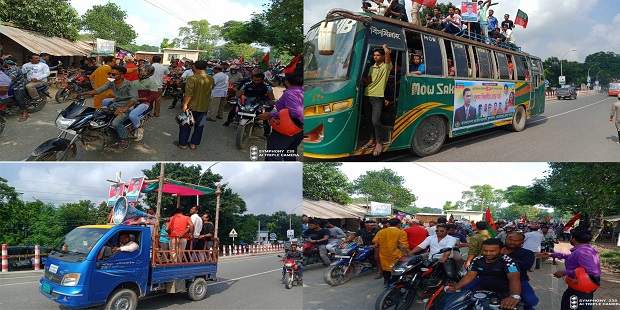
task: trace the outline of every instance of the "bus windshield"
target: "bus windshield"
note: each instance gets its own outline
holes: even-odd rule
[[[50,255],[52,257],[67,261],[80,261],[86,258],[92,249],[94,245],[98,242],[101,237],[107,233],[108,229],[104,228],[75,228],[57,243]]]
[[[609,86],[609,90],[620,90],[620,83],[610,83]]]
[[[334,22],[337,24],[336,45],[334,55],[320,55],[318,49],[318,34],[321,24],[317,25],[309,31],[305,38],[304,45],[304,79],[308,82],[312,83],[322,81],[346,80],[348,76],[352,53],[354,39],[358,22],[350,19],[341,19]]]

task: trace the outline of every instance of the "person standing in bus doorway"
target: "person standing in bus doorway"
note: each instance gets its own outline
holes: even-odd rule
[[[383,147],[381,134],[382,132],[381,113],[384,102],[384,94],[388,76],[393,67],[390,56],[390,52],[386,44],[382,44],[382,49],[375,49],[373,56],[375,63],[369,70],[368,75],[361,80],[365,86],[363,101],[363,108],[365,116],[365,121],[368,129],[368,133],[370,138],[368,143],[362,149],[374,148],[373,156],[377,156],[381,154]]]
[[[618,139],[617,144],[620,144],[620,100],[613,102],[610,117],[609,122],[614,122],[617,130],[618,135]],[[614,120],[614,115],[615,117],[615,123]]]
[[[472,96],[471,89],[466,87],[463,91],[463,95],[464,105],[458,108],[455,112],[454,118],[455,122],[461,122],[467,120],[471,120],[475,119],[477,114],[475,107],[471,106]]]

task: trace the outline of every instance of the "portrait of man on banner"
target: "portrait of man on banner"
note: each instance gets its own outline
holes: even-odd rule
[[[477,22],[478,20],[478,8],[476,3],[474,2],[462,2],[462,21],[465,22]]]
[[[143,177],[139,178],[132,178],[129,183],[128,187],[128,191],[126,197],[128,201],[128,203],[135,204],[136,204],[139,197],[140,190],[142,189],[142,186],[144,179]]]
[[[115,205],[116,201],[119,197],[123,196],[125,184],[113,184],[111,186],[110,184],[108,204],[109,207],[113,207]]]

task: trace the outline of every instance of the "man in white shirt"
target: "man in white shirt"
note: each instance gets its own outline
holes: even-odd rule
[[[443,248],[451,248],[455,246],[458,241],[458,239],[448,235],[448,230],[446,224],[439,224],[435,226],[436,235],[428,236],[424,241],[414,248],[408,251],[410,256],[430,246],[429,257],[431,258]],[[437,260],[444,265],[443,266],[444,270],[448,279],[456,280],[456,267],[453,259],[454,255],[453,251],[448,251],[442,254],[444,255]]]
[[[158,87],[158,93],[159,95],[154,105],[153,114],[155,117],[159,117],[160,115],[161,97],[163,89],[163,80],[164,76],[170,74],[168,67],[161,64],[161,56],[153,56],[153,62],[152,66],[155,70],[153,75],[150,78],[155,82]]]
[[[511,46],[516,46],[515,42],[516,42],[513,31],[510,29],[508,27],[505,23],[502,27],[502,29],[501,33],[505,38],[504,43]]]
[[[191,243],[187,242],[186,250],[190,250],[190,246],[191,244],[191,249],[197,249],[197,245],[199,241],[198,237],[199,237],[202,229],[203,223],[203,222],[202,218],[198,215],[201,209],[197,206],[193,206],[189,211],[190,215],[190,219],[194,226],[194,229],[191,238]],[[197,259],[193,254],[192,256],[193,259]]]
[[[40,97],[36,88],[44,85],[47,83],[47,79],[50,74],[50,71],[48,65],[40,62],[39,55],[33,54],[30,57],[30,62],[23,65],[22,68],[22,72],[26,75],[27,83],[25,86],[30,96],[34,102],[39,102],[42,100]]]
[[[435,232],[436,227],[436,223],[435,221],[431,221],[429,222],[429,226],[430,227],[426,228],[430,236],[436,235],[436,230]]]
[[[114,252],[133,252],[139,249],[139,247],[137,243],[131,240],[128,234],[127,233],[123,233],[119,236],[120,246],[118,247],[113,247],[112,250]]]
[[[224,73],[221,66],[215,66],[213,69],[215,74],[213,76],[215,83],[215,85],[212,91],[212,100],[209,107],[209,118],[206,120],[214,122],[216,117],[219,119],[223,119],[223,115],[225,106],[227,101],[226,99],[228,92],[228,85],[229,77]]]
[[[541,253],[541,244],[544,238],[543,234],[539,231],[537,226],[531,226],[529,232],[525,233],[525,239],[523,244],[523,248],[531,251],[535,253]],[[536,258],[536,269],[540,269],[540,258]]]

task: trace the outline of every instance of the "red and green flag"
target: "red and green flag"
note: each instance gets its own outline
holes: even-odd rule
[[[298,54],[282,71],[282,73],[286,73],[284,74],[290,73],[294,73],[297,64],[301,58],[302,54]]]
[[[269,67],[268,68],[269,60],[269,51],[264,57],[262,61],[260,63],[261,68],[263,72],[267,71]]]
[[[580,214],[582,212],[578,212],[574,217],[569,220],[563,229],[563,232],[565,232],[569,230],[575,223],[578,218],[579,220]]]
[[[485,219],[488,225],[488,231],[492,238],[495,238],[497,235],[497,229],[494,221],[491,214],[490,208],[487,208],[485,216]]]
[[[528,19],[528,15],[524,12],[519,9],[516,16],[514,23],[514,24],[523,26],[523,28],[525,28],[527,27]]]
[[[242,54],[239,60],[239,63],[242,64],[244,59],[244,54]]]
[[[435,6],[437,0],[413,0],[413,2],[415,2],[427,7]]]

